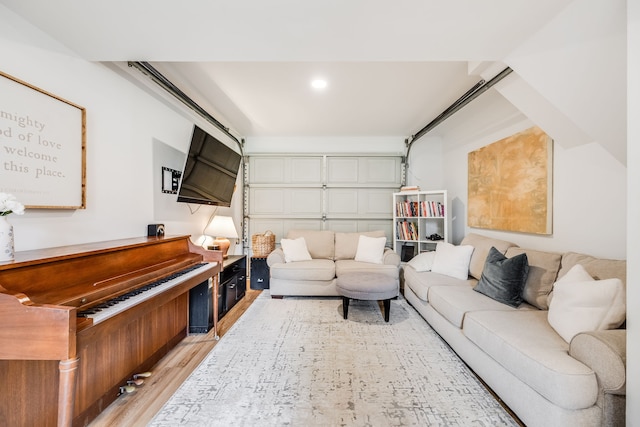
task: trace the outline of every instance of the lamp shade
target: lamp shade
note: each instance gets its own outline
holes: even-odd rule
[[[235,226],[231,217],[225,216],[214,216],[213,220],[210,223],[205,230],[205,234],[216,238],[213,243],[213,247],[221,251],[224,259],[228,257],[227,253],[230,246],[230,242],[227,238],[238,238],[238,235]]]
[[[204,234],[215,237],[238,238],[238,234],[233,221],[232,217],[226,216],[215,216],[206,228]]]

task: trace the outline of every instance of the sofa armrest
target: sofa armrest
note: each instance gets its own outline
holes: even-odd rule
[[[571,341],[569,349],[569,354],[592,369],[596,374],[599,384],[606,393],[621,395],[626,395],[626,329],[615,329],[581,333],[575,336]]]
[[[385,248],[383,255],[383,264],[387,265],[391,265],[400,266],[401,260],[400,256],[393,250],[390,248]]]
[[[280,248],[276,248],[267,256],[267,260],[266,261],[268,266],[271,267],[275,264],[282,263],[286,263],[285,258],[283,250]]]

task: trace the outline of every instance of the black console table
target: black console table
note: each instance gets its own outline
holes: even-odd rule
[[[246,290],[246,263],[247,259],[245,255],[230,255],[223,262],[223,268],[220,274],[220,284],[218,292],[218,309],[219,315],[218,319],[222,318],[238,301],[244,297]]]

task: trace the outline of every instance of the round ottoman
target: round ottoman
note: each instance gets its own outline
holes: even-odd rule
[[[349,302],[350,299],[383,301],[385,322],[389,322],[390,300],[398,296],[399,288],[399,281],[382,273],[368,272],[354,272],[342,274],[337,277],[336,285],[338,293],[343,297],[343,313],[344,319],[347,319]]]

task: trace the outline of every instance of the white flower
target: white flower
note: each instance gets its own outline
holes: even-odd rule
[[[0,216],[5,216],[14,213],[21,216],[24,212],[24,205],[16,200],[15,196],[5,193],[0,193]]]

